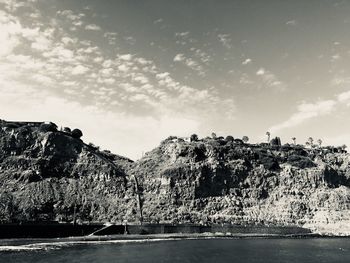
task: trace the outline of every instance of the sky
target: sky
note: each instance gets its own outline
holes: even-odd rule
[[[0,118],[7,120],[53,121],[60,127],[80,128],[83,132],[83,140],[136,160],[170,135],[189,136],[194,133],[204,138],[214,132],[219,136],[231,135],[236,138],[247,135],[252,143],[266,141],[266,132],[281,137],[282,143],[292,143],[291,137],[296,137],[297,143],[305,143],[308,137],[322,140],[325,145],[335,145],[350,144],[350,28],[350,1],[322,0],[294,1],[262,0],[195,0],[112,0],[0,0]]]

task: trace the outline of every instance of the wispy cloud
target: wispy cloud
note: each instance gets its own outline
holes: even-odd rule
[[[297,111],[293,114],[285,121],[279,124],[272,126],[269,130],[276,132],[288,128],[294,127],[302,124],[311,119],[328,115],[334,112],[339,106],[344,105],[350,107],[350,91],[348,91],[337,94],[334,99],[324,100],[320,100],[314,103],[308,103],[304,102],[300,103],[297,107]]]
[[[160,18],[152,22],[155,24],[161,23],[164,21],[162,20],[164,19]]]
[[[246,65],[252,63],[252,59],[249,58],[245,59],[242,63],[242,65]]]
[[[196,61],[194,59],[187,57],[183,54],[180,53],[175,56],[173,60],[175,62],[181,62],[187,66],[188,67],[195,71],[197,71],[199,75],[204,76],[205,74],[203,67]]]
[[[297,21],[295,20],[290,20],[286,22],[286,25],[293,26],[297,25]]]
[[[95,24],[89,24],[85,26],[86,31],[87,30],[96,31],[100,31],[101,29],[101,27]]]
[[[229,34],[218,34],[217,36],[219,40],[222,44],[225,47],[229,49],[233,48],[232,47],[232,43],[231,45],[232,40],[233,39],[231,39]]]
[[[277,89],[280,91],[284,91],[286,88],[286,84],[279,80],[277,76],[271,72],[263,68],[260,68],[256,73],[256,74],[262,81],[262,86],[264,87],[268,87]]]
[[[283,129],[294,127],[299,125],[313,118],[319,117],[333,112],[335,108],[336,104],[336,100],[322,100],[314,103],[309,103],[303,102],[297,106],[297,111],[293,114],[285,121],[279,124],[273,126],[268,129],[272,132],[275,133]]]

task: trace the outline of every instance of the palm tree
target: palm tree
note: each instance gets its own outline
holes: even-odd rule
[[[243,136],[242,139],[243,142],[246,143],[249,141],[249,137],[247,136]]]
[[[270,132],[268,131],[266,133],[267,137],[267,141],[269,144],[270,140]]]
[[[295,146],[296,144],[296,137],[292,137],[292,139]]]
[[[320,139],[318,139],[317,142],[319,146],[320,148],[322,144],[322,140]]]

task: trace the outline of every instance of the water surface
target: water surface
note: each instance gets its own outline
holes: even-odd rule
[[[228,262],[242,263],[259,262],[288,262],[300,262],[321,263],[323,262],[350,263],[350,239],[346,238],[316,238],[312,239],[216,239],[194,240],[156,240],[150,241],[138,240],[134,241],[68,242],[37,242],[28,241],[24,244],[19,245],[14,242],[8,242],[0,241],[0,262],[4,262],[8,263],[15,262],[63,262],[67,263],[78,262],[140,262],[144,263],[151,262]]]

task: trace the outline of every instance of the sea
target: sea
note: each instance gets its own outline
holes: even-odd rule
[[[225,262],[244,263],[259,262],[280,263],[284,262],[289,263],[320,263],[324,262],[345,263],[350,263],[350,238],[315,238],[299,239],[277,238],[245,238],[241,239],[227,238],[187,239],[160,239],[149,240],[145,239],[133,240],[87,241],[62,241],[58,239],[46,240],[0,240],[0,263],[7,263],[31,262],[39,263],[60,262],[64,263],[85,262],[99,262],[103,263],[116,262],[120,263],[127,262],[140,262],[144,263],[165,262],[192,262],[212,262],[216,263]]]

